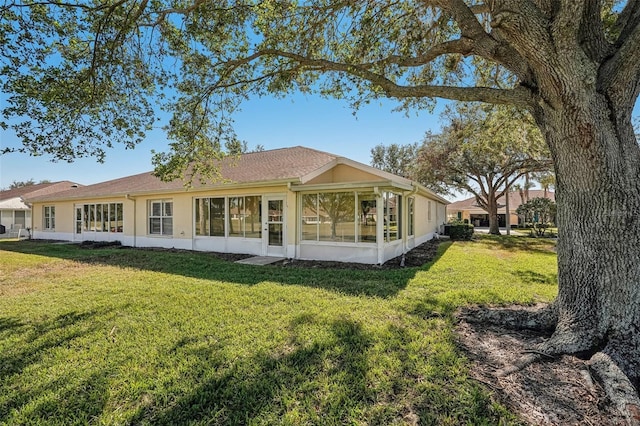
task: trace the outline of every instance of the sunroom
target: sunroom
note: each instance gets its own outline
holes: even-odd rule
[[[370,186],[350,189],[333,189],[329,186],[314,188],[301,185],[291,189],[298,192],[298,240],[296,258],[302,259],[331,260],[365,263],[382,263],[401,254],[416,244],[415,231],[415,216],[416,192],[396,187],[379,188]]]

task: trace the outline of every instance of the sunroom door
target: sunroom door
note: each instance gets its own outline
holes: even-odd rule
[[[281,257],[285,256],[285,199],[281,196],[266,196],[263,205],[264,210],[263,212],[264,222],[263,243],[266,256],[274,256]]]
[[[82,235],[83,227],[83,206],[75,206],[74,229],[74,236],[73,241],[82,241],[83,239]]]

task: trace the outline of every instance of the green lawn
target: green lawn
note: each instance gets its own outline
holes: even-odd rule
[[[391,271],[322,270],[239,265],[222,261],[206,253],[169,252],[111,248],[90,250],[68,245],[10,241],[0,241],[0,424],[307,424],[330,425],[359,424],[429,424],[440,425],[518,423],[512,415],[491,400],[490,394],[467,376],[468,362],[455,346],[453,310],[468,303],[531,303],[551,300],[556,294],[556,258],[551,240],[485,237],[475,242],[442,243],[437,260],[423,267]]]

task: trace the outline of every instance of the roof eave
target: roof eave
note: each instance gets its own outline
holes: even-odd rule
[[[190,192],[194,193],[199,192],[215,191],[225,189],[263,188],[263,187],[287,185],[297,183],[301,180],[298,178],[285,178],[281,179],[262,181],[235,183],[225,183],[194,188],[190,187],[182,189],[165,189],[141,191],[122,191],[104,194],[71,196],[60,198],[43,198],[35,199],[31,202],[41,203],[52,202],[59,202],[85,200],[97,200],[106,198],[156,196],[158,195],[173,194],[183,192]]]

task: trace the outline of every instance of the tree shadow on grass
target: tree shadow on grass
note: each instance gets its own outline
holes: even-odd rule
[[[72,311],[47,319],[35,320],[28,324],[13,318],[0,318],[0,341],[11,340],[13,343],[0,352],[0,419],[15,424],[39,423],[44,419],[53,423],[79,423],[88,422],[102,411],[106,396],[106,373],[99,369],[91,374],[79,372],[78,379],[71,379],[54,370],[48,371],[48,357],[54,357],[57,350],[66,348],[75,340],[94,333],[98,327],[93,320],[108,313],[110,310],[91,310],[84,312]],[[32,381],[28,379],[33,373],[37,376]],[[52,361],[51,366],[57,365],[57,361]]]
[[[534,238],[526,236],[487,235],[474,236],[475,242],[484,244],[489,248],[497,247],[498,248],[510,251],[521,251],[535,253],[547,254],[550,256],[555,256],[555,248],[556,240],[545,238]]]
[[[255,421],[268,424],[282,422],[286,414],[298,411],[305,417],[315,418],[314,422],[322,423],[322,417],[346,422],[366,404],[371,402],[366,380],[368,367],[367,352],[373,342],[359,323],[346,319],[340,319],[327,324],[321,324],[311,315],[303,314],[294,319],[289,326],[291,340],[285,345],[270,353],[259,352],[249,358],[236,360],[231,366],[221,357],[212,356],[210,348],[191,348],[190,341],[172,348],[176,355],[198,360],[194,367],[193,375],[203,375],[202,380],[195,389],[181,397],[169,406],[150,404],[142,407],[130,422],[135,424],[148,422],[163,425],[186,424],[247,424]],[[322,338],[310,338],[305,332],[314,327],[320,327],[329,332]],[[211,371],[222,373],[211,375]],[[295,422],[295,417],[289,420]]]
[[[525,284],[534,285],[545,284],[543,285],[557,286],[558,280],[557,273],[541,274],[541,273],[529,270],[518,270],[511,273]]]
[[[334,291],[345,294],[388,298],[393,296],[403,289],[419,270],[428,270],[444,253],[451,243],[447,242],[441,243],[434,259],[420,267],[381,270],[372,266],[370,270],[287,268],[275,266],[259,266],[238,264],[221,259],[215,254],[204,252],[164,250],[152,250],[125,247],[85,250],[74,244],[57,244],[34,242],[4,242],[0,247],[3,250],[67,259],[85,263],[137,269],[172,274],[195,278],[250,285],[254,285],[266,282],[273,282],[285,285],[298,285]]]
[[[10,332],[14,332],[24,327],[26,325],[22,321],[16,318],[10,317],[2,317],[0,320],[0,333]]]
[[[361,321],[345,317],[326,322],[323,318],[310,314],[301,314],[288,323],[288,339],[264,350],[255,351],[246,357],[225,354],[222,347],[203,345],[191,340],[183,340],[169,350],[172,357],[192,360],[186,379],[196,385],[176,388],[176,380],[157,386],[153,395],[149,395],[130,419],[131,424],[212,424],[221,425],[252,424],[447,424],[498,424],[501,416],[493,412],[492,401],[472,383],[460,384],[459,361],[454,353],[443,354],[420,350],[424,333],[402,324],[390,323],[381,329],[367,329]],[[421,362],[424,357],[431,359],[426,366]]]

